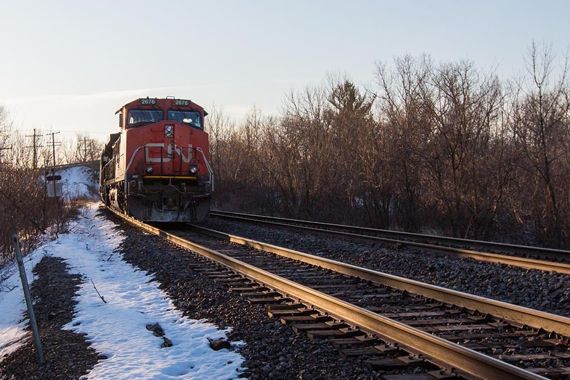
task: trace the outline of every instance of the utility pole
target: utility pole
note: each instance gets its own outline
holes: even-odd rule
[[[56,145],[55,139],[55,135],[61,133],[59,132],[50,132],[51,137],[52,153],[52,172],[53,180],[52,178],[53,188],[53,195],[56,203],[56,207],[59,215],[59,202],[57,198],[56,179],[55,181],[56,169],[56,160],[55,147],[60,144],[59,141]],[[56,223],[56,237],[59,232],[59,219]],[[46,173],[46,185],[47,183],[47,171]]]
[[[79,140],[80,144],[81,142],[83,143],[83,147],[84,153],[83,161],[86,162],[88,161],[87,156],[87,145],[88,141],[87,137],[82,138],[84,139]]]
[[[55,148],[57,144],[58,147],[60,143],[58,141],[56,144],[55,140],[55,135],[61,133],[59,132],[50,132],[49,134],[51,135],[52,155],[52,160],[53,166],[52,164],[53,175],[55,175],[56,165],[56,159]],[[55,181],[53,181],[54,187],[54,195],[56,194]]]
[[[35,128],[34,130],[33,128],[33,135],[26,135],[26,137],[31,137],[32,139],[32,146],[28,146],[27,148],[33,148],[33,170],[37,169],[37,149],[42,146],[37,144],[37,139],[43,135],[38,135]]]

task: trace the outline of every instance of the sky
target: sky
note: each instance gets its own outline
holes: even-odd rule
[[[6,108],[15,128],[28,132],[34,128],[61,131],[63,136],[81,134],[102,140],[119,128],[114,112],[124,104],[139,97],[170,96],[192,100],[208,109],[215,107],[239,121],[254,107],[268,114],[279,112],[288,93],[325,82],[328,75],[347,76],[358,84],[370,88],[375,85],[375,67],[378,62],[390,63],[397,56],[429,54],[435,62],[467,59],[483,70],[492,70],[504,78],[523,72],[528,48],[533,41],[552,45],[555,54],[564,56],[570,47],[570,1],[463,1],[459,0],[389,1],[346,1],[324,0],[301,1],[223,0],[217,1],[131,0],[34,1],[0,0],[0,104]]]

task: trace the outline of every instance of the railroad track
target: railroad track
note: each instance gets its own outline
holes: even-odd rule
[[[195,269],[229,285],[231,290],[238,291],[255,303],[269,304],[269,314],[291,324],[294,330],[307,333],[312,339],[328,339],[346,356],[362,355],[367,357],[370,365],[389,371],[397,369],[407,376],[422,378],[452,378],[460,375],[469,378],[561,378],[570,376],[570,356],[567,338],[570,334],[570,319],[457,292],[325,259],[247,239],[197,227],[191,232],[187,230],[168,232],[118,214],[122,218],[145,231],[159,236],[179,246],[191,250],[216,264]],[[488,311],[494,311],[493,315],[504,316],[499,318],[488,315]]]
[[[250,214],[219,211],[211,211],[211,216],[249,223],[255,223],[327,234],[331,234],[336,236],[378,241],[399,246],[407,246],[425,251],[472,258],[477,260],[514,266],[524,268],[570,274],[570,251],[483,241],[404,232],[318,222]]]

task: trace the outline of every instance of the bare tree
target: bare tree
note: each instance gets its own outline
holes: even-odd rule
[[[570,165],[569,96],[566,65],[555,75],[550,54],[539,55],[534,46],[531,52],[530,81],[513,89],[495,75],[477,70],[471,62],[455,62],[435,64],[426,56],[397,58],[392,65],[377,65],[377,89],[364,90],[346,78],[329,79],[328,85],[310,88],[289,94],[279,117],[264,116],[254,109],[242,124],[235,124],[226,118],[215,114],[210,119],[211,156],[218,179],[218,200],[221,207],[275,213],[284,215],[413,230],[434,229],[441,233],[477,238],[493,238],[521,242],[538,241],[551,245],[568,246],[570,223]]]
[[[377,71],[380,130],[377,138],[372,137],[372,141],[376,141],[377,149],[370,149],[367,153],[380,157],[380,152],[384,150],[383,170],[375,170],[371,174],[377,176],[382,175],[385,184],[387,175],[390,176],[390,187],[394,193],[397,218],[397,223],[406,229],[415,230],[420,229],[422,186],[422,170],[420,158],[424,156],[425,144],[427,140],[427,133],[432,129],[429,118],[425,117],[426,111],[423,95],[433,68],[429,58],[425,56],[418,59],[408,56],[395,59],[395,66],[394,70],[389,70],[386,65],[378,64]],[[384,148],[378,148],[381,140]]]
[[[533,212],[538,231],[546,239],[560,246],[568,237],[567,232],[569,207],[567,187],[568,181],[568,167],[563,164],[567,162],[569,140],[570,142],[569,119],[570,102],[568,87],[568,57],[564,61],[558,77],[554,77],[554,58],[550,48],[544,47],[540,48],[533,43],[530,50],[528,67],[529,81],[520,83],[518,97],[514,100],[513,111],[512,129],[517,147],[522,154],[521,169],[531,173],[530,178],[535,185],[531,201],[535,206]]]
[[[94,161],[98,159],[103,148],[103,144],[97,140],[81,134],[78,134],[76,137],[74,157],[74,162],[85,162]]]

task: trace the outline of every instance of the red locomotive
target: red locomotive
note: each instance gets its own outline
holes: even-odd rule
[[[212,170],[208,162],[208,135],[204,130],[204,118],[207,114],[201,106],[188,100],[169,98],[164,99],[150,98],[141,98],[128,103],[118,110],[121,132],[112,134],[101,155],[100,186],[101,198],[106,205],[120,210],[142,221],[165,222],[198,222],[204,220],[209,213],[210,201],[214,186]]]

